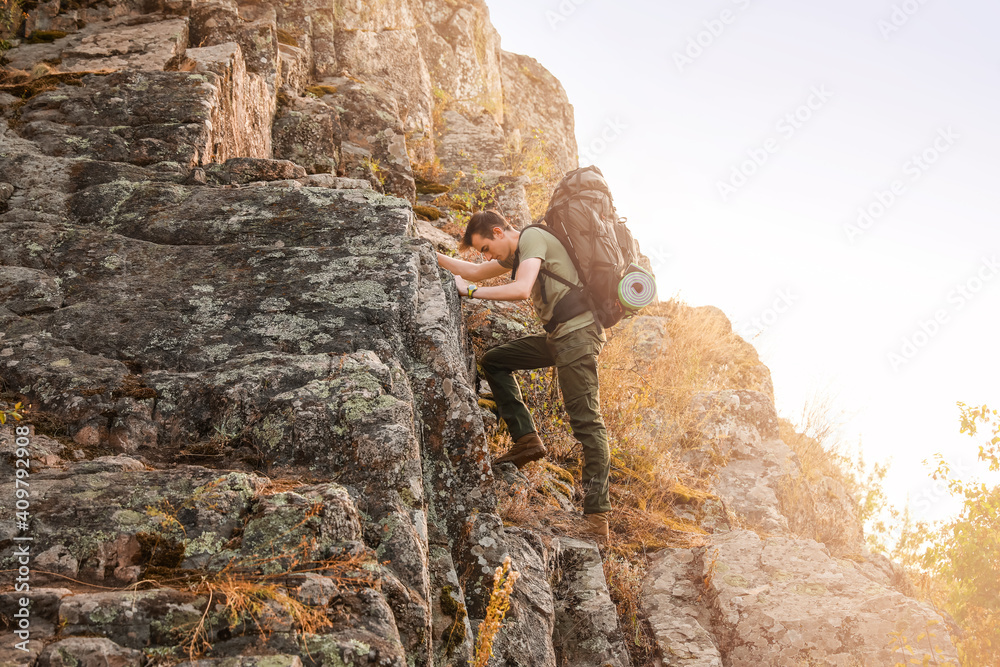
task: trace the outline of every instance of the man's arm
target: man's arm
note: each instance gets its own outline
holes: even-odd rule
[[[495,260],[478,264],[451,257],[437,252],[437,258],[440,265],[455,275],[471,281],[481,281],[500,276],[511,270],[502,266]]]
[[[504,285],[477,288],[474,294],[475,298],[504,301],[516,301],[529,298],[531,290],[540,270],[542,259],[537,257],[522,260],[519,265],[515,281]],[[455,282],[459,292],[463,295],[467,294],[468,284],[461,275],[455,275]]]

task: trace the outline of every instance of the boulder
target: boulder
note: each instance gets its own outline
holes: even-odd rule
[[[337,106],[313,95],[303,96],[283,96],[277,111],[272,129],[274,157],[290,160],[302,166],[311,174],[334,174],[341,170],[341,143],[344,135]]]
[[[664,664],[668,667],[723,667],[723,659],[711,630],[711,608],[703,602],[704,588],[702,578],[702,551],[697,549],[677,549],[663,552],[654,557],[643,584],[642,605]]]
[[[466,588],[475,596],[469,610],[473,627],[478,629],[485,616],[488,591],[492,589],[495,570],[508,555],[512,560],[512,568],[520,574],[510,598],[510,606],[504,622],[493,641],[493,655],[497,663],[514,667],[553,667],[557,664],[553,636],[555,613],[553,594],[548,575],[549,552],[533,532],[516,529],[504,529],[497,518],[483,517],[473,525],[470,542],[474,544],[469,553],[476,559]]]
[[[721,391],[697,395],[691,404],[698,418],[694,436],[724,459],[713,480],[723,511],[712,511],[712,502],[704,503],[702,523],[710,532],[701,548],[664,550],[655,556],[644,583],[642,602],[665,664],[698,666],[779,664],[894,665],[927,655],[957,665],[957,654],[941,617],[930,607],[902,594],[892,567],[867,553],[852,501],[836,500],[844,510],[838,517],[840,529],[828,535],[832,547],[796,534],[808,519],[788,520],[825,488],[806,476],[792,450],[779,439],[773,403],[765,393],[746,391]],[[812,510],[832,500],[815,500]],[[850,554],[850,561],[836,554]],[[803,495],[791,496],[790,488]]]
[[[403,119],[405,111],[396,100],[373,86],[347,77],[324,79],[319,91],[324,93],[323,100],[337,108],[340,117],[341,137],[341,162],[337,173],[349,177],[369,180],[377,190],[404,198],[412,202],[415,197],[415,184],[410,163]]]
[[[129,69],[136,71],[162,71],[182,57],[189,42],[188,18],[157,14],[122,16],[110,21],[89,22],[78,32],[75,19],[71,30],[65,29],[71,26],[36,28],[40,30],[53,30],[69,33],[49,43],[23,44],[5,54],[8,66],[14,69],[30,70],[40,62],[58,62],[58,70],[64,72]],[[60,5],[57,0],[41,6],[49,8]],[[67,17],[59,13],[56,17]]]
[[[618,626],[617,610],[609,595],[600,552],[595,543],[561,536],[554,541],[553,548],[557,562],[557,582],[553,592],[556,599],[553,641],[561,662],[579,667],[631,667],[631,662]]]
[[[205,612],[208,599],[170,589],[154,589],[139,591],[114,591],[71,595],[62,599],[59,612],[62,637],[103,636],[115,644],[128,649],[139,650],[148,646],[172,646],[185,636],[184,628],[189,630],[197,624]],[[209,636],[215,635],[209,626]]]
[[[246,71],[260,76],[267,86],[270,96],[274,95],[280,86],[280,62],[279,58],[276,8],[268,3],[238,5],[234,0],[212,0],[205,2],[193,2],[190,11],[190,42],[197,47],[210,47],[233,43],[238,44],[240,52],[245,56]]]
[[[44,650],[38,660],[39,667],[139,667],[145,663],[145,657],[141,651],[124,647],[108,639],[92,637],[72,637],[49,644]]]
[[[63,49],[59,70],[64,71],[89,71],[107,69],[115,70],[124,69],[157,71],[167,69],[168,65],[183,55],[188,44],[188,22],[186,18],[170,18],[147,15],[123,20],[116,25],[96,30],[96,25],[84,30]]]
[[[894,665],[928,653],[937,660],[959,663],[942,618],[930,608],[867,577],[852,561],[835,559],[819,542],[782,537],[762,538],[750,531],[738,530],[713,537],[708,547],[690,550],[667,550],[657,556],[646,580],[643,601],[660,648],[671,665],[747,665],[800,663]]]
[[[247,656],[224,658],[204,659],[179,663],[177,667],[303,667],[303,660],[298,655],[268,655],[266,656]]]
[[[503,130],[492,114],[484,109],[474,114],[466,115],[456,110],[449,109],[442,114],[443,126],[443,135],[438,148],[438,156],[442,164],[450,173],[461,172],[470,176],[478,172],[504,172],[504,154],[506,142]]]
[[[235,157],[269,158],[272,154],[271,127],[276,109],[275,97],[269,90],[267,78],[249,67],[247,57],[255,54],[245,52],[237,42],[225,42],[218,45],[189,49],[186,55],[192,71],[205,75],[215,74],[209,80],[212,95],[208,100],[212,113],[208,127],[210,132],[211,161],[222,162]]]
[[[63,296],[58,284],[43,271],[21,267],[0,266],[0,299],[5,300],[5,307],[20,315],[56,309],[62,305]]]
[[[55,157],[85,157],[98,160],[146,165],[167,161],[189,166],[224,160],[237,155],[267,157],[270,151],[269,104],[266,98],[260,103],[232,93],[233,89],[249,94],[249,89],[241,87],[243,61],[236,45],[211,49],[189,49],[188,55],[197,59],[204,72],[121,73],[83,76],[78,85],[62,85],[34,96],[22,108],[20,134],[36,143],[45,154]],[[251,108],[263,110],[263,116],[245,112]]]
[[[146,567],[180,567],[184,561],[207,561],[217,556],[246,518],[256,488],[263,480],[244,474],[220,475],[212,471],[195,468],[166,471],[146,471],[135,459],[107,457],[99,460],[74,464],[64,472],[39,472],[32,476],[36,505],[32,513],[33,551],[43,564],[50,564],[67,576],[135,582]],[[15,548],[12,541],[0,554],[0,563],[7,568],[14,563]]]

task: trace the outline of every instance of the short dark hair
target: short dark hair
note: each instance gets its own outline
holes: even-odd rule
[[[499,227],[505,230],[513,230],[512,225],[508,222],[504,216],[495,210],[490,209],[478,212],[472,215],[464,233],[461,243],[461,248],[466,249],[472,247],[472,235],[477,234],[484,238],[494,239],[493,228]]]

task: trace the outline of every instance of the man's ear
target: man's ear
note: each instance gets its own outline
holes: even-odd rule
[[[504,233],[504,228],[497,226],[491,229],[494,239],[503,237]]]

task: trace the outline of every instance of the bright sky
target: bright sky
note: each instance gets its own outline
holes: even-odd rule
[[[892,500],[926,519],[943,515],[947,493],[931,481],[921,461],[941,451],[961,470],[972,472],[977,441],[959,434],[957,401],[1000,407],[1000,353],[996,347],[1000,320],[1000,39],[1000,3],[990,0],[846,0],[823,2],[779,0],[487,0],[504,49],[536,58],[563,83],[574,106],[581,164],[597,163],[611,184],[619,213],[625,215],[657,272],[660,294],[723,309],[772,370],[779,413],[794,420],[813,395],[827,395],[848,418],[842,438],[862,445],[868,461],[893,460],[887,488]]]

